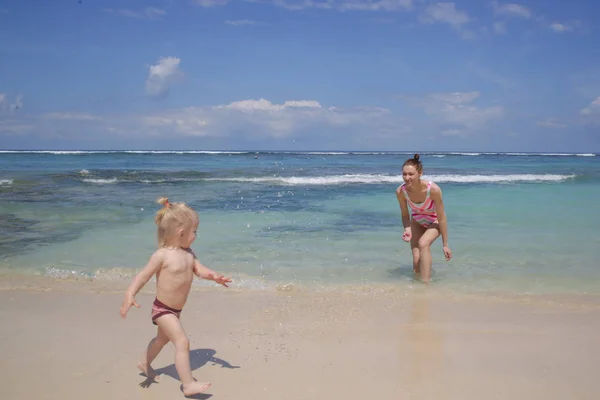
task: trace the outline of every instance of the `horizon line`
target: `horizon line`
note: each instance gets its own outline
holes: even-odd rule
[[[278,150],[270,149],[137,149],[133,148],[113,149],[75,149],[53,148],[23,149],[8,149],[0,149],[0,152],[103,152],[185,152],[231,152],[266,153],[287,152],[291,153],[318,152],[324,153],[329,152],[362,153],[371,153],[375,152],[386,153],[404,153],[408,154],[435,153],[468,153],[473,154],[477,153],[484,154],[569,154],[575,155],[580,154],[589,154],[600,155],[600,152],[592,151],[555,151],[551,150],[543,151],[523,151],[525,150],[505,151],[475,150],[358,150],[322,149],[318,150],[312,149],[276,149]]]

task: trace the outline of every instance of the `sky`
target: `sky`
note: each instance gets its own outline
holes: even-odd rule
[[[445,2],[415,0],[0,0],[0,149],[61,149],[268,150],[523,151],[600,152],[600,27],[600,0],[523,0],[516,3],[481,0]]]

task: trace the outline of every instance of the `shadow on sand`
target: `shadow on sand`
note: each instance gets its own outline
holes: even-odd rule
[[[190,351],[190,358],[191,370],[193,371],[200,368],[206,364],[211,363],[221,365],[222,368],[226,368],[233,369],[240,368],[240,366],[235,366],[226,361],[219,358],[215,357],[216,351],[212,349],[197,349]],[[174,363],[155,370],[158,375],[167,375],[176,380],[179,380],[179,377]],[[213,396],[209,394],[197,394],[199,395],[189,396],[188,398],[205,400]],[[152,379],[148,378],[139,384],[142,387],[147,388],[154,382]],[[140,374],[140,375],[144,376],[146,375]]]

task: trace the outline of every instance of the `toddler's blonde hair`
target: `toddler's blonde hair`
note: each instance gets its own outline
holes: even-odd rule
[[[197,222],[199,219],[197,212],[183,202],[177,202],[173,203],[168,200],[168,197],[161,197],[156,201],[163,206],[156,214],[155,218],[155,222],[158,227],[158,248],[177,245],[177,234],[178,230]]]

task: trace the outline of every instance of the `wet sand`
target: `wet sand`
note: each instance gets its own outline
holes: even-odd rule
[[[191,341],[191,363],[196,380],[213,382],[206,394],[193,397],[200,399],[288,400],[327,399],[479,399],[599,399],[597,372],[600,368],[600,303],[596,297],[575,298],[543,297],[512,298],[451,295],[439,292],[433,287],[335,292],[272,291],[266,292],[218,288],[193,291],[181,317]],[[168,344],[152,365],[162,374],[160,383],[148,383],[135,366],[156,328],[151,322],[152,283],[136,298],[143,308],[131,310],[125,321],[118,312],[126,282],[59,281],[40,278],[16,279],[0,276],[0,399],[184,399],[174,366],[174,347]]]

